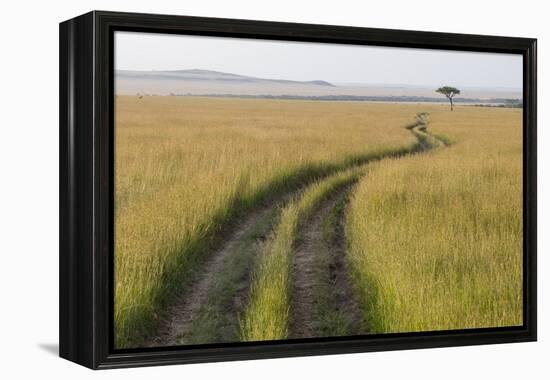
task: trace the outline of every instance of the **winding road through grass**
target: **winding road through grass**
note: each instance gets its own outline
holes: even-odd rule
[[[250,293],[250,301],[241,320],[241,340],[250,341],[356,334],[367,330],[356,316],[356,301],[350,286],[346,268],[337,270],[337,266],[342,267],[344,251],[340,250],[338,259],[334,255],[337,250],[331,249],[334,241],[344,241],[344,236],[332,237],[332,245],[330,239],[323,238],[321,219],[326,219],[324,208],[332,209],[339,204],[338,198],[343,199],[352,186],[367,170],[367,165],[363,164],[318,181],[304,190],[300,195],[289,203],[282,211],[280,220],[267,243],[263,258],[255,273]],[[421,152],[446,145],[426,131],[428,121],[427,114],[418,114],[414,123],[406,127],[414,134],[418,141],[411,153]],[[338,275],[340,286],[327,286],[327,280],[335,280]],[[343,224],[340,220],[331,227]],[[342,233],[343,229],[334,229]],[[343,213],[336,214],[342,218]]]
[[[165,346],[276,339],[357,334],[368,330],[361,321],[344,257],[345,249],[342,222],[347,197],[354,184],[367,170],[368,162],[422,152],[446,144],[426,131],[428,114],[418,114],[413,124],[406,126],[417,139],[413,145],[375,155],[371,154],[351,157],[341,163],[321,168],[304,168],[303,173],[296,173],[295,186],[290,186],[278,195],[265,196],[260,205],[228,227],[220,245],[207,255],[208,259],[196,265],[195,274],[178,295],[172,305],[161,319],[157,331],[147,343],[148,346]]]

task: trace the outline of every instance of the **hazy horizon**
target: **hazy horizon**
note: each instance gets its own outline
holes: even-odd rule
[[[234,38],[170,35],[135,32],[115,32],[115,70],[154,71],[207,70],[265,79],[290,80],[303,82],[321,80],[337,85],[358,85],[435,87],[447,85],[472,89],[522,90],[522,56],[518,54],[459,52],[438,50],[382,47],[242,39]]]

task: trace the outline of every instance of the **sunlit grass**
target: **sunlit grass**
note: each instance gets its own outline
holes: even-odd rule
[[[117,96],[116,101],[115,150],[116,179],[115,208],[115,346],[120,347],[137,347],[152,331],[157,321],[174,295],[191,278],[197,263],[203,259],[224,225],[271,195],[288,192],[322,177],[390,151],[408,150],[415,143],[412,135],[400,126],[409,122],[420,106],[381,104],[263,100],[217,99],[182,97],[138,97]]]
[[[366,164],[336,174],[313,184],[300,194],[283,209],[281,213],[280,221],[266,245],[259,266],[254,273],[254,280],[251,287],[249,304],[241,321],[241,340],[252,341],[284,339],[288,337],[291,290],[292,279],[291,274],[296,242],[299,237],[299,232],[303,225],[324,200],[332,194],[355,182],[366,170]],[[420,142],[424,143],[424,149],[431,149],[441,146],[440,142],[425,131],[425,126],[418,130],[417,123],[412,123],[407,129],[411,130]],[[318,252],[320,261],[323,253]]]
[[[420,155],[382,161],[374,164],[368,174],[359,184],[348,210],[347,234],[350,247],[349,257],[355,282],[360,292],[364,317],[372,333],[424,331],[522,325],[522,169],[521,110],[481,109],[457,107],[453,113],[435,109],[431,111],[429,131],[451,137],[453,146]]]
[[[225,226],[252,208],[274,196],[294,191],[326,178],[392,152],[410,152],[416,140],[403,126],[409,123],[417,112],[430,112],[429,132],[454,145],[431,153],[376,163],[369,175],[361,182],[348,209],[347,233],[354,279],[362,298],[364,315],[373,332],[406,331],[512,325],[521,323],[521,114],[519,110],[458,107],[452,113],[442,106],[430,105],[191,98],[187,97],[116,97],[115,300],[115,346],[138,347],[151,332],[168,304],[194,274]],[[241,335],[246,340],[275,339],[286,336],[288,313],[288,267],[291,254],[268,254],[255,275],[247,314],[243,316]],[[299,219],[308,214],[297,199],[282,211],[279,237],[268,244],[271,251],[287,252]],[[262,272],[269,281],[261,284]]]

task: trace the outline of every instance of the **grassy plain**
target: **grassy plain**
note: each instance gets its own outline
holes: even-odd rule
[[[115,151],[115,346],[120,347],[139,347],[152,330],[173,297],[193,274],[194,270],[223,231],[222,227],[238,218],[240,214],[273,196],[285,193],[387,152],[410,149],[416,140],[403,128],[419,110],[422,105],[404,105],[332,102],[220,99],[181,97],[152,97],[116,96]]]
[[[522,325],[522,162],[521,109],[485,109],[470,107],[456,107],[454,113],[442,108],[430,108],[430,132],[450,137],[454,142],[453,146],[419,155],[381,161],[372,165],[367,176],[362,179],[353,195],[348,211],[347,234],[353,277],[361,298],[364,317],[372,333],[423,331]]]
[[[345,212],[349,262],[367,326],[373,332],[432,330],[521,324],[521,110],[458,107],[451,113],[446,106],[422,104],[396,104],[185,97],[154,97],[116,96],[115,160],[116,164],[115,223],[115,346],[120,347],[141,347],[173,299],[197,273],[206,257],[231,225],[250,210],[281,195],[306,189],[282,208],[253,278],[248,304],[241,319],[241,340],[284,339],[288,329],[290,266],[298,228],[321,200],[361,174],[357,168],[371,159],[411,150],[417,140],[403,126],[411,123],[418,112],[429,112],[431,134],[453,142],[452,146],[432,152],[369,164],[369,173],[361,179]],[[207,319],[204,335],[201,329],[191,340],[198,343],[218,321]],[[214,295],[231,288],[222,284],[210,292]],[[207,308],[201,315],[214,316]]]
[[[367,172],[367,164],[331,175],[314,183],[299,194],[283,208],[279,222],[265,246],[261,261],[255,273],[255,278],[251,287],[249,304],[241,321],[241,339],[247,341],[284,339],[289,337],[289,327],[291,308],[291,283],[297,279],[292,278],[292,265],[296,251],[297,242],[301,237],[301,231],[305,224],[311,222],[310,217],[331,194],[342,190],[355,182]],[[407,128],[416,136],[419,143],[417,149],[428,150],[443,146],[441,142],[429,134],[425,132],[425,121],[424,116],[417,116],[416,121],[409,123]],[[314,304],[320,307],[325,307],[325,312],[330,309],[327,298],[330,292],[330,286],[317,294],[307,296],[316,298]],[[328,271],[330,263],[324,257],[323,252],[316,251],[317,265],[325,265],[324,272]],[[336,335],[343,330],[336,323],[323,331],[329,335]],[[325,276],[324,280],[329,285],[331,280]],[[322,275],[323,270],[318,270],[316,275]],[[332,228],[338,223],[332,220]],[[325,223],[331,223],[328,217]],[[329,318],[328,314],[325,319]]]

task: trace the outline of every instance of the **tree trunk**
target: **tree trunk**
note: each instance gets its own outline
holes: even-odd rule
[[[448,99],[450,100],[451,107],[451,111],[453,111],[453,99],[452,98]]]

